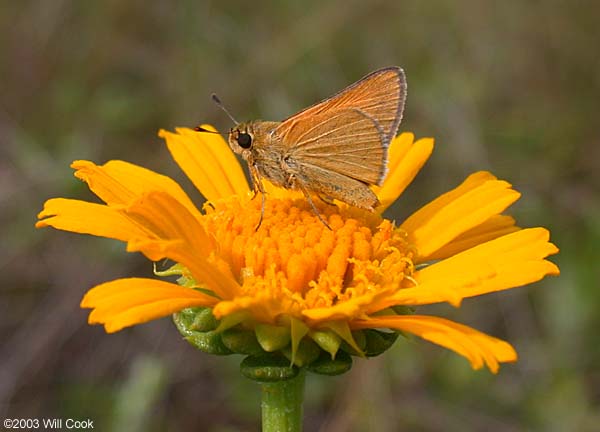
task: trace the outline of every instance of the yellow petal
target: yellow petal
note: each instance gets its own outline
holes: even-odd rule
[[[404,132],[399,135],[393,138],[390,144],[388,152],[388,173],[395,171],[400,163],[412,147],[414,143],[414,134],[410,132]]]
[[[177,133],[173,133],[160,129],[159,136],[165,139],[170,152],[177,163],[207,200],[214,200],[234,195],[245,196],[249,191],[249,187],[241,167],[231,150],[221,136],[216,134],[197,132],[187,128],[176,128]],[[214,130],[211,126],[202,125],[205,129]]]
[[[420,221],[429,219],[438,212],[445,206],[466,193],[475,188],[488,181],[496,180],[496,177],[490,173],[485,171],[479,171],[468,176],[463,183],[456,188],[442,195],[425,205],[404,222],[405,229],[412,230],[420,225]]]
[[[423,138],[413,143],[414,135],[409,133],[403,133],[392,141],[389,151],[388,173],[383,184],[380,188],[374,187],[376,193],[381,204],[377,209],[380,214],[395,201],[412,181],[429,157],[433,149],[434,141],[432,138]]]
[[[218,319],[221,319],[225,317],[249,310],[252,310],[255,319],[258,315],[254,309],[260,307],[267,308],[262,303],[262,299],[248,296],[239,296],[234,299],[221,301],[214,307],[213,312],[214,316]],[[257,321],[262,322],[270,323],[271,319],[257,319]]]
[[[304,317],[308,318],[313,326],[317,323],[328,321],[345,320],[351,319],[362,314],[366,306],[371,304],[376,293],[374,292],[342,301],[332,306],[306,309],[302,313]]]
[[[128,207],[125,211],[130,218],[140,221],[144,226],[151,227],[152,231],[156,237],[147,237],[130,241],[128,245],[128,251],[140,251],[153,261],[169,258],[184,265],[192,274],[196,280],[206,283],[207,287],[223,298],[230,298],[238,293],[239,286],[230,273],[224,273],[223,269],[209,263],[208,258],[215,249],[214,239],[208,235],[197,219],[180,203],[167,193],[161,192],[152,192],[143,196]]]
[[[196,279],[204,283],[219,296],[230,298],[238,292],[239,286],[230,273],[208,262],[207,258],[214,249],[214,242],[186,207],[166,192],[152,192],[140,197],[127,208],[118,208],[76,200],[59,198],[48,200],[45,204],[44,209],[38,216],[41,220],[36,223],[37,228],[48,226],[74,232],[112,238],[128,242],[127,250],[141,252],[153,261],[169,258],[186,266]]]
[[[470,327],[437,317],[417,315],[404,315],[402,316],[374,317],[367,320],[354,321],[350,326],[354,329],[377,328],[389,328],[412,333],[424,339],[452,350],[468,359],[474,369],[479,369],[485,364],[493,373],[497,373],[500,363],[517,361],[517,355],[513,347],[506,342],[480,332]]]
[[[38,216],[41,220],[36,223],[37,228],[49,226],[62,230],[116,239],[123,241],[128,241],[132,239],[149,236],[151,232],[143,226],[127,217],[118,210],[105,205],[86,202],[78,200],[59,198],[47,200]]]
[[[476,274],[469,275],[455,274],[449,274],[437,279],[429,279],[425,282],[419,281],[416,286],[412,286],[407,288],[401,288],[394,292],[379,297],[372,303],[365,308],[366,313],[372,314],[390,307],[398,305],[413,306],[443,302],[447,302],[458,308],[464,298],[463,291],[473,286],[480,285],[486,280],[496,276],[494,269],[489,266],[480,265]]]
[[[420,261],[427,261],[430,256],[463,233],[483,223],[492,217],[499,214],[519,198],[520,194],[512,189],[508,182],[496,180],[480,181],[491,176],[487,173],[476,173],[471,176],[460,186],[454,190],[438,198],[415,213],[404,222],[400,228],[407,232],[409,242],[416,247]]]
[[[283,299],[280,297],[274,297],[268,294],[258,293],[251,293],[254,295],[240,295],[231,300],[220,301],[213,309],[214,316],[218,319],[223,319],[228,316],[249,313],[253,321],[262,323],[279,325],[281,317],[287,313],[293,311],[290,307],[291,299]]]
[[[127,279],[120,279],[102,284],[90,290],[84,297],[81,303],[81,307],[94,309],[90,314],[88,321],[91,324],[104,324],[107,332],[112,333],[126,327],[166,316],[179,311],[185,307],[200,306],[212,306],[218,301],[214,298],[195,290],[159,280],[138,278],[129,278]]]
[[[189,211],[198,216],[199,212],[185,192],[175,181],[168,177],[142,167],[122,161],[116,160],[110,161],[101,166],[88,161],[80,160],[72,163],[71,167],[77,170],[74,175],[87,183],[90,189],[108,205],[127,205],[138,197],[150,191],[162,191],[171,195],[185,206]]]
[[[483,223],[465,232],[440,249],[428,256],[428,260],[441,260],[457,254],[470,248],[521,229],[515,225],[515,221],[513,217],[505,215],[495,215]]]
[[[532,228],[518,231],[480,245],[418,271],[412,276],[419,284],[413,288],[400,289],[393,297],[400,304],[420,305],[448,301],[448,290],[452,291],[460,298],[464,298],[507,289],[535,282],[547,275],[559,275],[559,267],[543,258],[558,252],[556,246],[549,242],[549,232],[543,228]]]

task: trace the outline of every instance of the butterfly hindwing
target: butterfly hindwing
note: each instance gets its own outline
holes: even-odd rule
[[[387,151],[381,143],[383,139],[383,130],[377,122],[359,109],[342,108],[314,116],[313,121],[309,124],[298,123],[288,134],[288,139],[293,140],[295,145],[288,149],[289,160],[301,170],[303,166],[310,165],[341,174],[368,184],[378,184],[385,174]]]

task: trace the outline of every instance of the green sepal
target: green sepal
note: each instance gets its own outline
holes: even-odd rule
[[[212,309],[204,307],[190,307],[173,314],[173,320],[181,334],[185,336],[190,336],[192,331],[201,332],[214,330],[218,327],[218,322],[212,313]]]
[[[413,307],[408,306],[404,305],[397,305],[391,307],[394,312],[398,315],[414,315],[416,311],[417,310]],[[400,330],[396,330],[397,333],[402,336],[406,338],[410,338],[412,335],[409,333]]]
[[[353,338],[357,345],[360,349],[360,351],[357,351],[345,341],[342,342],[340,349],[346,352],[351,355],[357,356],[364,357],[365,355],[364,351],[366,347],[366,336],[362,330],[357,330],[351,332]]]
[[[358,356],[363,357],[365,356],[364,352],[358,345],[354,339],[353,335],[347,322],[345,321],[335,321],[324,324],[324,327],[331,329],[334,332],[356,352]]]
[[[299,348],[301,342],[310,330],[308,326],[301,321],[291,316],[289,322],[290,327],[291,341],[291,353],[290,361],[294,364],[301,365],[296,360],[296,354]],[[300,360],[300,363],[304,363],[304,360]]]
[[[248,356],[240,363],[240,372],[246,377],[255,381],[262,382],[273,382],[289,380],[297,376],[299,372],[299,368],[295,366],[291,366],[286,358],[280,355],[271,355],[267,354],[259,356]]]
[[[240,311],[229,315],[225,316],[220,322],[216,330],[218,332],[222,332],[239,324],[245,321],[248,321],[250,316],[247,311]]]
[[[195,280],[184,275],[181,275],[176,281],[178,285],[188,288],[197,288],[197,284]],[[205,292],[208,290],[202,289],[200,289],[200,291]]]
[[[256,337],[263,350],[267,352],[273,352],[281,349],[285,347],[289,344],[291,339],[290,328],[288,327],[275,326],[266,324],[257,324],[255,327],[255,331]]]
[[[153,272],[156,276],[163,277],[173,276],[175,275],[180,276],[184,274],[184,271],[185,267],[179,263],[177,263],[165,270],[159,271],[156,268],[156,262],[154,262],[153,265]]]
[[[184,337],[189,343],[205,353],[216,355],[228,355],[234,353],[224,345],[221,337],[221,333],[214,331],[210,331],[208,332],[194,332],[189,336]]]
[[[378,311],[371,314],[371,316],[385,316],[396,315],[396,314],[392,307],[389,307],[384,309],[378,310]]]
[[[191,330],[202,332],[215,330],[218,326],[219,322],[213,314],[211,308],[202,308],[197,314],[190,326]]]
[[[254,332],[250,330],[244,330],[237,328],[231,328],[223,332],[221,338],[224,345],[232,351],[239,354],[252,355],[258,355],[265,354],[258,341]]]
[[[334,360],[324,353],[315,361],[306,367],[311,372],[323,375],[328,375],[330,376],[343,374],[351,369],[353,361],[351,356],[347,353],[343,351],[339,351]]]
[[[173,314],[173,320],[178,330],[190,344],[202,351],[210,354],[221,355],[225,355],[232,354],[232,351],[223,344],[220,334],[214,330],[217,326],[218,322],[212,314],[212,309],[203,307],[193,307],[184,309],[177,313]]]
[[[392,310],[398,315],[413,315],[415,312],[415,308],[409,306],[403,305],[396,305],[391,307]]]
[[[399,336],[399,332],[382,332],[377,330],[371,329],[365,329],[363,331],[366,337],[366,342],[365,353],[367,357],[373,357],[381,354],[391,347]]]
[[[324,330],[314,330],[309,333],[310,337],[325,351],[330,354],[332,360],[336,355],[338,351],[342,341],[341,337],[331,330],[326,329]]]
[[[289,359],[291,363],[299,367],[307,366],[316,360],[322,352],[321,348],[312,340],[309,338],[302,338],[299,342],[295,352],[292,346],[289,346],[281,350],[282,354]]]
[[[174,265],[167,269],[159,272],[156,268],[156,263],[153,263],[153,272],[156,276],[163,277],[176,276],[180,276],[176,281],[178,285],[189,288],[195,289],[201,292],[214,297],[218,298],[213,291],[202,287],[191,277],[189,272],[186,267],[179,263],[174,264]]]

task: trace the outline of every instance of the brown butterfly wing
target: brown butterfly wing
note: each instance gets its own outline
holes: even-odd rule
[[[384,132],[379,123],[364,112],[355,108],[338,108],[313,116],[311,122],[299,122],[290,132],[287,139],[293,140],[294,145],[287,150],[289,163],[297,166],[299,171],[310,165],[341,174],[368,184],[377,184],[385,174],[386,149],[382,144],[384,137]]]
[[[390,67],[373,72],[335,95],[306,109],[283,121],[274,131],[274,135],[278,138],[294,161],[299,164],[309,164],[333,171],[369,184],[380,184],[384,175],[389,143],[396,133],[401,120],[406,94],[406,82],[402,68]]]
[[[341,108],[356,108],[363,111],[379,123],[384,132],[385,138],[384,144],[388,144],[395,135],[401,120],[406,96],[406,80],[403,70],[398,67],[388,67],[373,72],[329,98],[315,104],[284,120],[276,131],[279,136],[284,136],[292,128],[296,122],[308,120],[313,116]]]

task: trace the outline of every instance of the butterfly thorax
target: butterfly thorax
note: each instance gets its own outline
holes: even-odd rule
[[[277,185],[287,187],[288,177],[284,169],[286,156],[284,147],[281,141],[274,133],[275,129],[282,123],[278,122],[256,120],[239,124],[230,131],[228,139],[230,146],[234,152],[241,155],[243,159],[247,162],[251,170],[258,171],[259,174]]]

